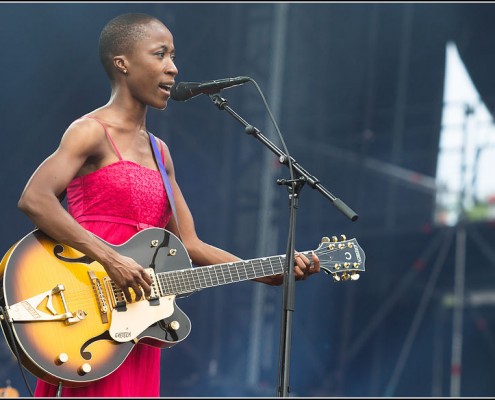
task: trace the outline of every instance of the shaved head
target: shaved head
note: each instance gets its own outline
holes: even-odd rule
[[[153,21],[161,23],[158,19],[147,14],[139,13],[123,14],[113,19],[107,23],[100,34],[99,43],[99,54],[100,60],[108,76],[112,81],[114,76],[113,63],[113,57],[124,54],[128,55],[132,53],[135,43],[140,40],[146,38],[146,28],[149,23]]]

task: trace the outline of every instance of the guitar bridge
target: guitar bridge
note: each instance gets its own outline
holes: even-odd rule
[[[108,308],[101,284],[94,271],[89,271],[88,274],[91,280],[96,299],[99,306],[100,314],[101,319],[103,324],[108,322]]]
[[[53,288],[53,289],[17,303],[10,306],[6,307],[9,322],[26,321],[32,322],[35,321],[65,321],[66,324],[71,324],[79,322],[85,318],[87,314],[82,310],[78,310],[74,313],[69,311],[65,299],[63,292],[65,289],[63,285],[59,284]],[[53,295],[59,295],[61,299],[65,312],[59,315],[53,306]],[[52,314],[51,315],[38,309],[39,305],[47,298],[46,307]]]

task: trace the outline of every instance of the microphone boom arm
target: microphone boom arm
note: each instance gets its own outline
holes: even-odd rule
[[[210,94],[209,96],[213,103],[221,110],[225,110],[245,127],[245,132],[253,136],[260,141],[274,153],[278,156],[279,162],[289,167],[289,159],[286,154],[281,151],[278,147],[261,133],[259,129],[248,123],[240,116],[228,105],[226,100],[217,94]],[[319,180],[308,172],[291,157],[290,159],[293,169],[309,186],[318,191],[325,197],[331,201],[334,206],[353,222],[358,219],[358,215],[340,199],[336,197],[320,184]]]

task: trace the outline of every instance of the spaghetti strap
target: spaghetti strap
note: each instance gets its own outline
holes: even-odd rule
[[[97,119],[93,117],[88,115],[84,115],[84,116],[80,118],[87,118],[92,119],[99,123],[103,128],[105,132],[106,135],[110,141],[113,147],[119,158],[119,160],[123,160],[123,159],[120,153],[111,136],[107,130],[105,125],[100,121]]]

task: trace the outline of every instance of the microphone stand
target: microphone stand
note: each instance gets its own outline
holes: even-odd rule
[[[227,100],[219,96],[218,93],[208,94],[213,103],[221,110],[225,110],[245,127],[245,132],[259,140],[274,153],[278,156],[280,163],[289,167],[291,165],[296,178],[292,180],[278,179],[276,184],[288,186],[290,209],[289,238],[286,256],[287,262],[285,268],[283,282],[283,310],[281,331],[280,335],[281,339],[279,364],[280,368],[278,380],[277,395],[281,397],[287,397],[289,392],[290,349],[291,341],[292,315],[295,299],[295,288],[294,269],[288,266],[294,266],[295,236],[296,212],[300,191],[306,183],[330,200],[334,206],[352,221],[357,220],[358,215],[341,200],[337,198],[321,185],[317,178],[311,175],[291,157],[289,162],[289,157],[278,148],[255,127],[248,123],[227,105]]]

